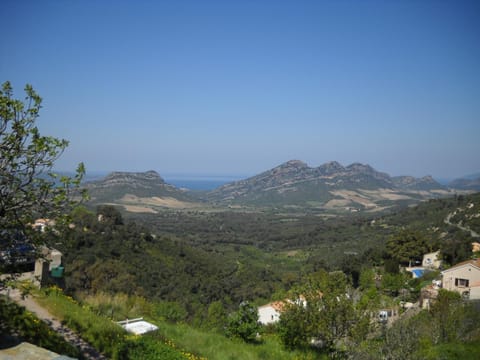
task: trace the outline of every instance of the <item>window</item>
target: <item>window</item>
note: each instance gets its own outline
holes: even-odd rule
[[[467,279],[455,278],[455,286],[460,287],[468,287],[469,285],[469,280]]]

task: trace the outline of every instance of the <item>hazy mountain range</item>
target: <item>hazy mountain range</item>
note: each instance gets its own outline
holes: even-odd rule
[[[155,211],[162,207],[175,208],[186,208],[210,206],[243,206],[315,208],[326,210],[361,211],[378,211],[395,205],[415,203],[427,199],[453,195],[456,190],[442,185],[429,176],[418,178],[410,176],[392,176],[376,170],[368,165],[357,163],[346,166],[334,161],[326,163],[318,167],[310,167],[300,160],[291,160],[276,167],[246,179],[229,183],[210,191],[194,192],[178,188],[169,184],[154,170],[141,173],[127,172],[114,172],[100,180],[88,182],[87,186],[93,203],[108,203],[121,205],[130,211]],[[480,179],[454,180],[455,189],[480,191]]]

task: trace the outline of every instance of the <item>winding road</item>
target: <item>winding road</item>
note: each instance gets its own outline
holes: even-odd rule
[[[456,227],[464,231],[469,232],[471,236],[476,238],[480,237],[480,234],[470,229],[469,227],[458,224],[453,223],[449,220],[455,215],[455,211],[451,213],[450,212],[444,220],[444,223],[448,225]]]

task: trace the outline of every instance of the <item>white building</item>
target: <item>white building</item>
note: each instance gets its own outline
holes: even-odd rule
[[[439,269],[442,263],[442,261],[440,257],[440,252],[438,249],[438,251],[430,253],[424,254],[422,263],[422,267],[432,269]]]
[[[280,301],[275,301],[277,302],[272,302],[268,304],[258,307],[259,322],[264,325],[272,324],[278,322],[280,318],[281,313],[285,307],[285,303]]]
[[[446,270],[442,271],[443,278],[442,283],[442,287],[447,290],[459,292],[463,297],[470,299],[480,299],[480,259],[476,259],[472,260],[468,260],[460,263]]]

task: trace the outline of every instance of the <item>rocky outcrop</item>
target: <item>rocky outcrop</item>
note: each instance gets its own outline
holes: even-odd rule
[[[376,191],[381,189],[392,193],[406,191],[428,191],[445,188],[428,176],[420,179],[412,177],[398,177],[394,178],[383,172],[379,172],[369,165],[358,163],[354,163],[345,167],[335,161],[329,162],[317,167],[310,167],[304,162],[297,160],[291,160],[265,172],[247,179],[227,184],[208,193],[207,198],[212,201],[221,203],[228,202],[248,204],[282,205],[289,204],[304,204],[308,202],[325,203],[338,197],[338,191],[345,191],[355,192],[360,190],[367,191]]]
[[[466,190],[476,191],[480,191],[480,176],[477,178],[463,178],[454,180],[447,185],[452,188]]]
[[[104,179],[87,183],[85,186],[93,202],[112,202],[121,199],[127,194],[139,197],[170,197],[175,199],[185,201],[192,199],[187,192],[172,185],[166,183],[162,177],[156,172],[152,170],[145,172],[113,172],[106,176]]]
[[[417,178],[410,176],[398,176],[392,178],[394,184],[396,188],[400,189],[409,190],[425,190],[429,191],[434,190],[445,190],[445,187],[437,182],[430,176],[426,176],[421,178]]]
[[[97,188],[105,188],[117,186],[129,186],[133,188],[153,188],[158,186],[162,186],[166,185],[164,179],[155,171],[151,170],[146,172],[113,172],[108,175],[100,181],[96,181],[89,184]]]

